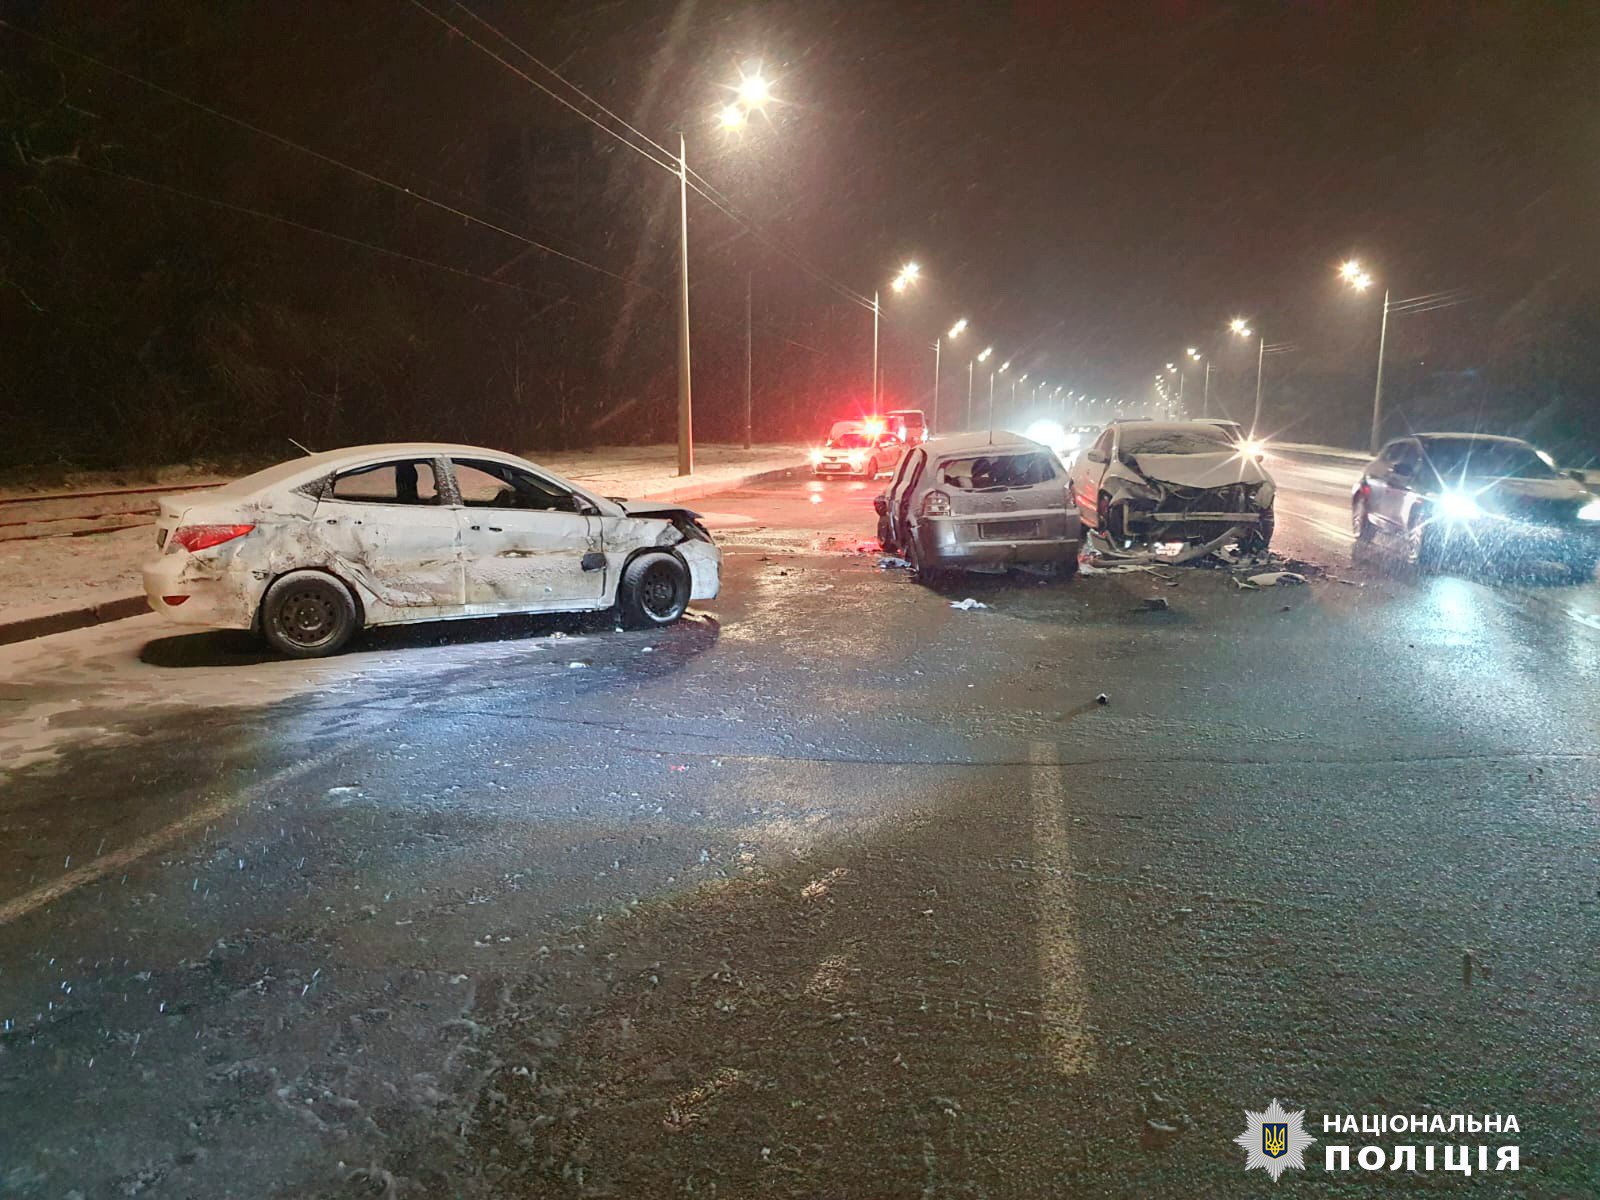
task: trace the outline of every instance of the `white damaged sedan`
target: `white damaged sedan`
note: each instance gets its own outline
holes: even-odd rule
[[[475,616],[604,610],[615,606],[630,627],[664,626],[680,618],[691,600],[714,599],[719,590],[721,554],[695,513],[679,507],[634,504],[601,497],[519,458],[488,448],[438,444],[385,444],[312,454],[191,496],[161,498],[157,535],[158,554],[142,571],[152,609],[180,624],[257,630],[283,654],[306,658],[336,653],[363,627]]]

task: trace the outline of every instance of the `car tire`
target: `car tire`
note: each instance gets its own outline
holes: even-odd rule
[[[1071,553],[1066,557],[1059,561],[1056,568],[1058,581],[1070,581],[1079,574],[1079,554],[1080,546],[1075,545]]]
[[[1407,528],[1406,539],[1406,561],[1412,566],[1424,572],[1438,567],[1439,555],[1434,524],[1419,507],[1413,513]]]
[[[1357,542],[1369,542],[1373,539],[1375,531],[1371,521],[1368,502],[1365,497],[1357,497],[1352,504],[1352,531]]]
[[[631,629],[653,628],[671,624],[681,618],[689,603],[691,582],[688,570],[680,559],[665,552],[651,552],[640,555],[628,563],[619,585],[618,600],[624,626]]]
[[[879,472],[879,461],[875,458],[870,460],[867,468],[866,479],[877,479]]]
[[[908,559],[911,563],[917,580],[925,586],[936,589],[948,580],[948,570],[926,565],[923,559],[914,533],[908,540]]]
[[[886,516],[879,518],[877,534],[881,549],[886,555],[895,553],[892,530],[892,524]]]
[[[348,587],[335,577],[317,570],[297,570],[280,577],[267,589],[260,607],[260,630],[267,643],[280,653],[292,658],[310,658],[330,656],[342,650],[363,624],[355,598]]]
[[[1248,530],[1243,540],[1246,551],[1252,553],[1265,553],[1269,550],[1275,530],[1275,510],[1270,508],[1261,514],[1261,519],[1252,529]]]

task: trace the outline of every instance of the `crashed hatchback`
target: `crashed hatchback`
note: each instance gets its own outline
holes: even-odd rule
[[[691,600],[715,598],[719,588],[721,553],[694,513],[680,508],[637,505],[600,497],[525,460],[487,448],[438,444],[387,444],[325,452],[286,462],[204,493],[160,499],[156,557],[143,570],[150,607],[173,621],[201,626],[256,629],[281,653],[306,658],[337,653],[362,627],[501,614],[587,611],[617,607],[625,623],[641,628],[677,621]]]
[[[1073,464],[1072,492],[1085,526],[1092,528],[1115,550],[1167,545],[1195,547],[1234,540],[1246,551],[1265,551],[1273,536],[1275,485],[1250,444],[1233,439],[1223,427],[1208,421],[1159,422],[1112,422]]]

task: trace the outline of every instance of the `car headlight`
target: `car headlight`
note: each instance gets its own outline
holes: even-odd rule
[[[817,448],[810,451],[809,457],[812,464],[820,464],[823,460],[823,452]]]
[[[1263,440],[1250,438],[1244,440],[1241,444],[1243,452],[1247,457],[1259,459],[1265,456],[1267,449],[1267,443]]]
[[[1438,498],[1438,508],[1441,515],[1448,521],[1460,522],[1473,520],[1481,516],[1482,511],[1472,495],[1457,491],[1444,491]]]
[[[1577,519],[1585,521],[1600,522],[1600,498],[1594,498],[1581,506],[1577,513]]]
[[[857,467],[861,466],[865,461],[865,455],[863,451],[850,451],[847,457],[850,465]]]

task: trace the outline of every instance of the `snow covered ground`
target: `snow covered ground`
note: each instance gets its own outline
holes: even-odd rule
[[[179,489],[223,483],[226,478],[200,470],[172,468],[144,480],[122,473],[71,475],[64,486],[47,490],[0,488],[0,624],[23,621],[140,594],[139,568],[154,549],[152,527],[159,497]],[[684,491],[685,481],[675,473],[675,446],[607,447],[573,453],[528,456],[551,470],[606,495],[669,498]],[[692,485],[695,494],[737,484],[748,475],[802,465],[805,451],[800,446],[766,445],[746,450],[735,446],[699,445]],[[85,497],[89,491],[112,494]]]

